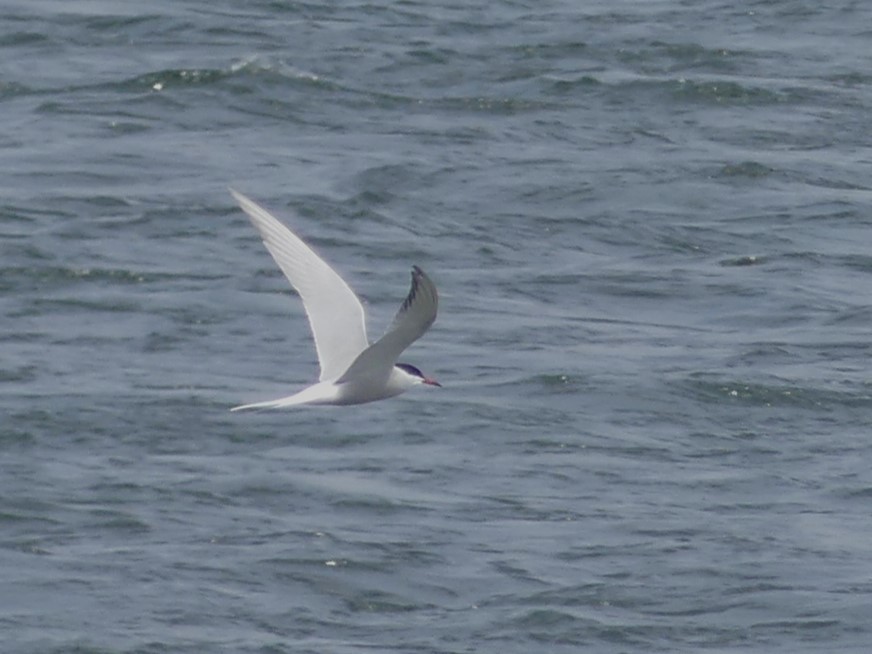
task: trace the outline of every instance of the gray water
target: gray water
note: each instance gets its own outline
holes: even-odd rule
[[[872,646],[872,339],[872,135],[872,5],[863,1],[663,2],[320,3],[270,2],[7,2],[0,25],[0,640],[8,653],[318,652],[867,652]],[[233,405],[292,393],[317,378],[317,363],[303,309],[225,188],[229,185],[261,201],[318,248],[365,300],[373,336],[382,333],[408,289],[410,267],[420,264],[440,286],[438,322],[403,356],[445,385],[362,407],[230,414]]]

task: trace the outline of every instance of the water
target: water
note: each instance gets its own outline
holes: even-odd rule
[[[872,86],[868,4],[664,2],[640,3],[247,3],[6,2],[0,50],[0,230],[1,365],[0,370],[0,620],[5,652],[677,652],[866,652],[872,643],[870,380],[870,117]],[[435,328],[403,357],[446,384],[364,407],[238,415],[229,406],[294,392],[318,374],[305,317],[227,189],[230,184],[272,208],[337,265],[367,302],[372,333],[381,333],[407,290],[409,267],[418,263],[438,282],[443,303]]]

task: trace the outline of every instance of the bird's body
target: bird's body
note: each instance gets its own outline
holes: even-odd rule
[[[370,345],[366,333],[364,312],[359,300],[341,277],[298,237],[264,209],[243,195],[231,190],[233,195],[260,233],[267,248],[303,301],[314,337],[321,368],[320,381],[288,397],[238,406],[231,410],[263,408],[281,408],[300,405],[349,405],[365,403],[396,396],[419,384],[440,385],[426,377],[413,365],[396,363],[398,356],[430,327],[436,317],[438,298],[436,287],[420,268],[413,266],[411,290],[383,338]]]
[[[260,408],[283,408],[300,405],[351,405],[367,403],[396,396],[423,382],[395,367],[390,372],[387,381],[383,378],[361,378],[353,381],[341,383],[331,382],[319,382],[285,398],[233,407],[232,411]]]

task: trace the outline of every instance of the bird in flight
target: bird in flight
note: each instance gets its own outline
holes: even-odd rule
[[[304,242],[266,210],[244,195],[231,189],[231,193],[260,234],[267,249],[303,302],[314,338],[321,371],[318,382],[292,395],[273,400],[238,406],[230,410],[280,408],[301,405],[347,405],[360,404],[393,397],[421,384],[442,386],[414,366],[396,361],[402,352],[425,333],[434,322],[437,314],[438,297],[435,285],[419,267],[413,265],[411,288],[389,328],[381,338],[370,345],[367,337],[364,310],[357,296],[340,276]]]

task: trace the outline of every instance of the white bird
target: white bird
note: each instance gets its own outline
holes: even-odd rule
[[[419,267],[413,265],[411,289],[386,333],[371,346],[368,341],[363,306],[344,280],[306,244],[266,210],[242,194],[229,190],[259,232],[267,249],[301,298],[313,333],[321,370],[319,382],[293,395],[275,400],[237,406],[232,411],[259,408],[279,408],[300,405],[348,405],[365,403],[396,396],[419,384],[442,386],[438,382],[425,376],[415,366],[396,362],[401,353],[428,330],[436,319],[438,298],[436,286]]]

